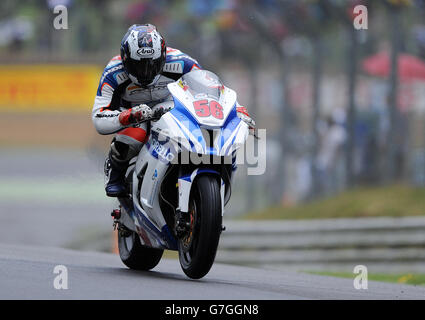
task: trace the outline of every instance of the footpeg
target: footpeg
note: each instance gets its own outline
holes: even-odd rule
[[[112,216],[114,220],[113,224],[113,228],[114,232],[116,230],[118,225],[119,225],[119,220],[121,217],[121,209],[115,209],[111,212],[111,216]]]
[[[115,209],[111,212],[111,216],[116,220],[119,220],[121,217],[121,210],[119,209]]]

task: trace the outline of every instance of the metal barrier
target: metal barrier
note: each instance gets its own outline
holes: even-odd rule
[[[218,262],[258,266],[275,269],[283,269],[305,271],[339,271],[352,272],[355,265],[367,265],[369,272],[425,272],[425,217],[408,217],[406,218],[376,218],[307,220],[287,221],[283,220],[265,221],[225,221],[226,229],[221,238],[216,260]]]

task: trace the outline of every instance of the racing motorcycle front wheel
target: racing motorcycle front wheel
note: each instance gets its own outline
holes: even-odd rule
[[[179,259],[183,272],[189,277],[195,279],[201,278],[207,274],[211,268],[215,258],[222,228],[222,219],[220,189],[217,179],[211,175],[202,175],[196,178],[190,197],[189,204],[189,219],[190,226],[188,231],[185,236],[179,239]]]

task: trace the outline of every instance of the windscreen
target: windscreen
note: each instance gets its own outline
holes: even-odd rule
[[[200,94],[206,95],[217,100],[219,100],[221,94],[224,88],[224,86],[221,81],[216,74],[206,70],[195,70],[186,74],[181,78],[183,86],[189,90],[189,91],[194,97]]]

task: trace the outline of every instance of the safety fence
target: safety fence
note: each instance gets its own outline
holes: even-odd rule
[[[226,263],[259,266],[270,268],[306,271],[338,271],[353,272],[355,265],[364,265],[368,267],[369,272],[425,272],[425,217],[408,217],[406,218],[376,218],[285,221],[225,221],[226,229],[222,235],[216,261]]]

